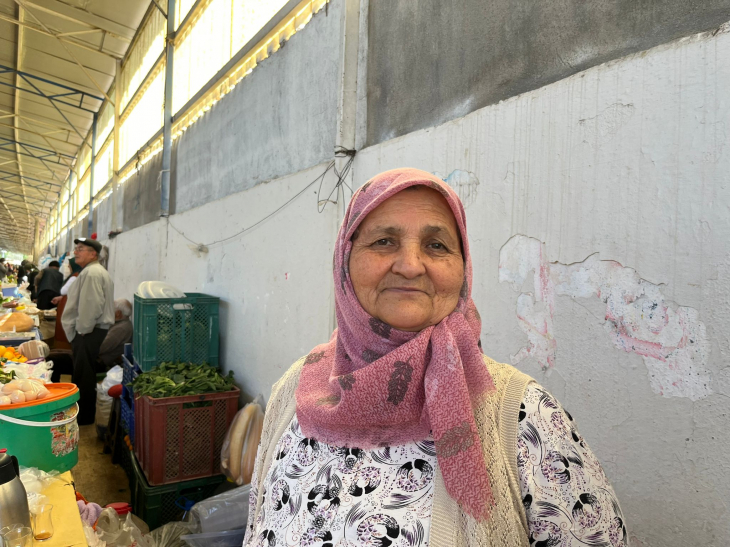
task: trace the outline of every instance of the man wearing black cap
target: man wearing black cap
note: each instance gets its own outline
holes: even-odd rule
[[[62,318],[62,325],[65,333],[72,346],[74,363],[73,382],[78,386],[80,394],[78,424],[83,425],[94,423],[96,406],[96,365],[101,345],[109,329],[115,323],[114,294],[113,281],[104,267],[99,262],[97,258],[103,246],[96,240],[83,238],[75,240],[74,256],[76,264],[83,268],[76,281],[69,289],[68,297]]]

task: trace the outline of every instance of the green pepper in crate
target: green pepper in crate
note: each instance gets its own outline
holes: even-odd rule
[[[234,388],[233,379],[233,372],[229,371],[227,375],[222,375],[218,369],[207,364],[176,363],[168,362],[160,365],[147,372],[140,374],[132,383],[135,395],[147,395],[153,398],[193,395],[229,391]]]

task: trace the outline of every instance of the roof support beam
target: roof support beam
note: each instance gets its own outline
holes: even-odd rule
[[[69,49],[64,42],[59,39],[56,34],[51,32],[43,23],[32,11],[28,9],[27,3],[23,0],[15,0],[15,2],[26,10],[30,16],[34,18],[39,25],[45,30],[53,35],[59,42],[73,60],[82,70],[97,89],[100,93],[101,92],[108,101],[113,104],[110,98],[102,88],[91,75],[86,68]]]
[[[155,6],[166,19],[168,18],[167,14],[162,8],[156,0],[152,0],[152,2]]]
[[[57,184],[53,182],[38,179],[16,173],[0,170],[0,181],[9,181],[12,177],[16,177],[21,179],[24,184],[26,180],[27,181],[31,181],[51,188],[48,188],[49,189],[61,188],[61,184]],[[28,184],[28,186],[33,187],[40,189],[44,189],[39,186],[35,186]]]
[[[3,197],[6,203],[13,205],[18,205],[22,206],[26,210],[23,212],[32,212],[37,213],[41,211],[40,207],[45,204],[37,202],[33,202],[26,199],[14,197]]]
[[[37,203],[46,203],[50,200],[43,196],[38,196],[36,197],[28,197],[29,202],[33,201]],[[16,196],[21,197],[24,195],[15,192],[11,192],[5,189],[1,190],[3,197],[8,196]]]
[[[92,52],[114,59],[121,59],[121,56],[101,49],[96,48],[90,45],[71,38],[66,38],[66,36],[82,33],[99,32],[98,28],[87,31],[80,31],[72,33],[68,33],[56,34],[55,37],[61,41]],[[0,14],[0,20],[21,26],[47,36],[54,37],[53,33],[26,22],[22,22],[2,14]],[[103,36],[107,36],[105,32]]]
[[[84,10],[73,7],[57,0],[32,0],[28,3],[36,9],[37,9],[63,19],[70,21],[89,27],[97,28],[106,32],[111,36],[125,42],[130,42],[135,33],[135,29],[130,28],[123,25],[96,15]]]
[[[44,139],[49,139],[65,145],[77,146],[65,140],[61,139],[51,136],[54,132],[45,133],[41,133],[30,129],[18,126],[17,129],[22,132],[28,133],[39,137]],[[0,123],[0,127],[4,127],[14,129],[16,126],[8,124]],[[22,119],[22,117],[18,115],[17,119]],[[53,150],[59,152],[54,147]],[[1,115],[0,119],[2,119]]]
[[[83,105],[85,99],[95,100],[102,104],[104,99],[94,95],[48,79],[30,74],[4,65],[0,65],[0,74],[4,74],[9,73],[18,75],[27,84],[33,88],[31,89],[17,85],[12,85],[5,82],[0,82],[0,84],[45,98],[54,103],[58,103],[67,106],[74,107],[92,114],[97,111],[92,108],[88,108]],[[50,94],[46,93],[39,89],[36,83],[46,84],[54,86],[58,88],[58,92]]]
[[[17,31],[16,56],[16,68],[21,69],[22,53],[24,45],[24,32],[22,27],[18,27]],[[20,75],[15,73],[15,82],[16,88],[14,91],[14,110],[15,114],[19,114],[19,97]],[[15,142],[15,150],[19,174],[23,175],[23,166],[21,160],[20,146]],[[14,133],[15,141],[19,139],[18,127],[16,118],[14,129]],[[18,20],[21,21],[24,17],[24,13],[21,7],[18,7]],[[30,215],[30,209],[26,201],[25,203],[26,211],[26,215]],[[21,185],[21,190],[25,202],[25,188]],[[2,141],[0,141],[0,149],[3,149]]]
[[[0,202],[7,212],[7,213],[10,217],[13,223],[17,226],[19,226],[18,222],[13,214],[10,210],[1,195],[0,198]],[[2,213],[1,209],[0,213]]]
[[[67,158],[73,160],[74,156],[47,149],[33,144],[18,141],[0,136],[0,150],[7,149],[7,146],[12,145],[17,145],[25,152],[20,154],[44,161],[47,161],[51,158],[57,158],[58,161],[54,161],[54,163],[60,164],[63,158]]]
[[[77,128],[72,124],[68,118],[59,107],[57,102],[91,112],[81,106],[85,94],[102,102],[102,99],[49,80],[24,73],[0,64],[0,75],[4,73],[11,72],[22,75],[25,82],[33,88],[33,91],[26,88],[20,88],[17,84],[14,86],[5,82],[0,81],[0,85],[6,85],[47,99],[54,108],[63,118],[66,122],[82,140],[86,140]],[[33,82],[33,80],[39,81],[62,88],[67,89],[66,93],[52,95],[50,96],[41,91]],[[72,96],[75,94],[81,94],[79,101],[79,105],[70,104],[57,98],[59,97]]]
[[[52,130],[52,132],[45,135],[53,133],[62,132],[67,133],[74,130],[71,126],[63,127],[31,116],[23,115],[17,115],[9,111],[0,109],[0,119],[9,118],[16,118],[44,126]]]
[[[105,34],[104,30],[98,29],[90,29],[86,30],[82,30],[66,32],[62,33],[58,33],[53,36],[57,37],[61,37],[77,35],[85,34],[100,33]]]

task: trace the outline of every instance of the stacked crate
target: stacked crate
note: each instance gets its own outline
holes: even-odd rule
[[[134,451],[129,453],[131,464],[130,483],[135,514],[157,526],[174,519],[186,503],[207,497],[225,479],[220,473],[220,453],[227,430],[238,409],[239,389],[228,392],[156,399],[135,395],[131,382],[140,374],[166,362],[206,363],[213,366],[218,366],[219,298],[203,294],[190,293],[183,298],[145,299],[134,295],[134,352],[125,352],[123,363],[124,376],[121,409],[122,424],[132,440]]]

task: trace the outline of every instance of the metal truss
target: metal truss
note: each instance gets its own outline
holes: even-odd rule
[[[51,80],[26,73],[4,65],[0,65],[0,75],[7,74],[11,74],[16,75],[32,88],[21,87],[13,83],[0,81],[0,84],[21,91],[45,98],[50,101],[55,105],[60,104],[77,108],[92,114],[96,114],[96,110],[82,106],[85,99],[95,100],[99,102],[98,108],[104,100],[104,98],[55,82]],[[45,93],[38,87],[38,83],[49,85],[53,86],[59,90],[55,93]]]
[[[0,151],[17,152],[17,154],[39,160],[44,163],[48,162],[68,167],[68,163],[62,161],[63,157],[73,161],[73,156],[56,151],[47,149],[33,144],[16,141],[15,140],[0,136]],[[14,149],[17,144],[19,150]]]
[[[60,193],[61,185],[23,175],[16,173],[0,170],[0,182],[10,182],[30,188],[47,192],[50,191]],[[17,183],[15,179],[20,179],[21,182]],[[32,184],[26,181],[31,181],[36,184]]]
[[[38,205],[44,205],[50,201],[42,196],[30,196],[22,193],[9,191],[6,189],[2,189],[4,190],[0,190],[0,195],[2,195],[3,199],[13,199],[7,196],[16,197],[20,197],[26,199],[30,203]]]

